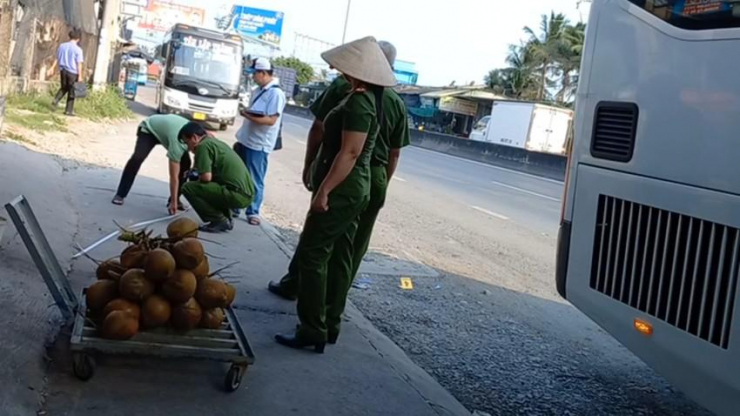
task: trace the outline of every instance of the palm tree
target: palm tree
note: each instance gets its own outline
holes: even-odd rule
[[[565,28],[556,59],[558,67],[558,72],[561,76],[560,85],[560,89],[556,95],[556,101],[563,103],[568,102],[573,96],[577,88],[578,76],[585,38],[585,31],[586,25],[582,22],[575,25],[570,25]]]
[[[530,36],[527,45],[534,65],[536,66],[539,73],[539,89],[536,99],[541,100],[545,100],[548,95],[547,91],[548,87],[552,86],[553,82],[550,76],[555,69],[554,65],[560,49],[565,30],[569,23],[567,18],[561,13],[556,14],[552,11],[551,14],[542,16],[539,33],[529,27],[525,27],[524,31]]]

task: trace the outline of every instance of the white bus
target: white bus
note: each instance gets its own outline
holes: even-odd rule
[[[588,26],[576,106],[575,135],[568,173],[558,246],[557,283],[558,292],[690,397],[719,415],[740,415],[740,308],[737,291],[740,268],[740,2],[707,0],[594,0]]]

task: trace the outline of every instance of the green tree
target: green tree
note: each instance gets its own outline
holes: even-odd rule
[[[560,104],[566,105],[571,102],[577,87],[578,77],[585,36],[586,25],[582,23],[570,25],[564,15],[551,12],[549,16],[543,14],[540,29],[536,31],[528,27],[523,29],[528,38],[522,45],[510,45],[506,61],[508,67],[491,70],[485,77],[486,85],[496,92],[513,98],[540,101],[553,100]]]
[[[570,25],[566,27],[557,53],[556,60],[560,79],[559,90],[556,95],[556,101],[563,103],[569,102],[574,95],[577,88],[578,77],[585,38],[585,31],[586,25],[582,22],[575,25]]]
[[[272,60],[273,65],[283,67],[291,68],[295,70],[298,84],[305,84],[310,82],[314,76],[314,69],[308,64],[295,57],[279,57]]]
[[[555,83],[551,76],[558,70],[555,66],[562,43],[565,31],[569,23],[566,17],[561,13],[551,12],[551,15],[543,15],[538,32],[529,27],[525,27],[524,32],[530,37],[526,44],[531,53],[531,62],[535,65],[539,75],[539,91],[537,95],[537,100],[544,100],[548,99],[548,88],[553,87]]]

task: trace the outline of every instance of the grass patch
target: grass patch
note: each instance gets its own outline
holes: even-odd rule
[[[67,127],[64,119],[60,116],[51,113],[51,111],[44,113],[39,113],[27,112],[23,113],[12,110],[9,110],[5,117],[5,121],[33,131],[42,132],[68,132]]]
[[[94,121],[115,120],[125,120],[133,117],[133,113],[128,107],[125,99],[116,87],[109,86],[99,91],[90,91],[87,97],[83,99],[77,99],[75,105],[75,112],[78,117]],[[8,97],[8,109],[23,110],[42,115],[53,115],[54,110],[52,106],[54,89],[46,93],[32,93],[15,95]],[[62,101],[59,106],[58,112],[62,113],[66,102]],[[49,121],[48,117],[40,121]],[[55,124],[58,117],[53,117]]]
[[[36,142],[21,135],[14,132],[6,132],[4,136],[8,139],[17,142],[30,144],[36,146],[37,144]]]

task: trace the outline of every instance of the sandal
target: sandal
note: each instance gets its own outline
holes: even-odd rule
[[[121,197],[117,195],[112,199],[111,203],[115,205],[122,206],[124,203],[124,198]]]
[[[261,225],[261,220],[259,217],[255,216],[248,218],[248,222],[250,225],[257,226]]]

